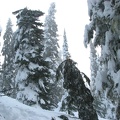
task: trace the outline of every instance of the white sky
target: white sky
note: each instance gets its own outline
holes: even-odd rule
[[[5,0],[1,2],[0,7],[0,23],[2,27],[3,31],[2,30],[2,35],[4,34],[6,28],[6,24],[8,20],[9,16],[10,17],[14,26],[16,26],[16,16],[11,14],[13,13],[11,12],[17,11],[15,10],[21,9],[25,7],[27,7],[30,9],[40,10],[44,12],[45,13],[47,13],[51,2],[55,2],[57,11],[56,14],[56,23],[58,24],[58,28],[59,32],[58,33],[60,36],[60,42],[64,41],[63,40],[63,32],[65,27],[68,42],[69,50],[70,53],[72,57],[72,59],[78,63],[79,70],[85,73],[89,76],[90,76],[90,68],[89,51],[88,47],[87,50],[84,46],[83,42],[84,38],[83,39],[84,34],[84,30],[85,24],[87,24],[89,21],[87,5],[87,0]],[[1,38],[0,37],[2,43],[2,37]]]

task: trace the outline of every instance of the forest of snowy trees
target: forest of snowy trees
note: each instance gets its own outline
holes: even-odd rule
[[[56,12],[56,7],[55,2],[51,3],[43,23],[41,22],[41,18],[45,13],[39,10],[32,10],[27,8],[27,7],[19,10],[13,11],[13,15],[16,17],[17,29],[13,32],[13,25],[11,19],[9,18],[6,25],[6,29],[3,38],[3,45],[1,51],[2,56],[4,56],[4,60],[0,67],[0,91],[5,95],[18,100],[18,101],[29,106],[38,106],[43,109],[53,111],[58,108],[60,112],[65,112],[70,115],[75,116],[76,111],[78,114],[78,118],[82,120],[98,120],[98,116],[110,120],[120,120],[120,53],[120,30],[119,26],[120,22],[120,0],[87,0],[88,4],[89,24],[85,25],[84,38],[84,46],[90,48],[90,66],[91,76],[89,79],[83,72],[78,69],[76,65],[77,63],[71,59],[71,55],[69,51],[68,41],[67,37],[67,33],[64,28],[63,35],[63,43],[62,48],[60,48],[59,41],[58,27],[55,16]],[[62,120],[68,120],[64,115]]]

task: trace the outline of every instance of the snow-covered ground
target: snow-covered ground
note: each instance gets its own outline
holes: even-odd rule
[[[69,119],[70,120],[78,120],[80,119],[74,118],[69,117],[71,116],[66,115],[63,113],[53,111],[49,111],[41,109],[36,107],[32,107],[25,105],[21,103],[16,100],[6,96],[1,96],[0,99],[0,120],[52,120],[53,117],[54,119],[55,120],[63,120],[61,119],[57,116],[63,115],[67,116]],[[106,120],[104,119],[98,119],[101,120]]]

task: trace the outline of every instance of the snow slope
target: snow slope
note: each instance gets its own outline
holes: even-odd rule
[[[53,111],[49,111],[38,108],[28,106],[21,103],[14,99],[10,98],[6,96],[2,96],[1,98],[0,96],[0,120],[51,120],[52,118],[52,117],[56,119],[54,120],[63,120],[58,117],[59,116],[64,113],[58,113]],[[79,120],[76,118],[70,118],[70,117],[69,115],[69,120]]]
[[[28,106],[21,103],[16,100],[6,96],[1,96],[0,99],[0,120],[52,120],[52,118],[56,118],[53,120],[63,120],[61,119],[57,116],[63,115],[67,116],[69,119],[70,120],[78,120],[80,119],[69,117],[71,116],[66,115],[63,113],[51,111],[49,111],[38,108]],[[105,120],[103,119],[98,119],[101,120]]]

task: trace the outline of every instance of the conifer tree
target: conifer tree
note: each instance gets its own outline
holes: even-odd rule
[[[49,66],[51,68],[52,68],[54,74],[55,72],[57,67],[59,63],[57,62],[59,61],[55,61],[59,58],[59,53],[58,55],[59,51],[58,36],[57,31],[58,33],[57,23],[56,25],[55,16],[56,11],[55,8],[55,4],[53,1],[53,4],[52,2],[48,11],[48,14],[45,19],[44,30],[45,46],[44,55],[43,53],[44,59],[49,60],[47,59],[51,59],[48,61],[51,62]],[[52,75],[54,76],[56,75]]]
[[[96,94],[96,86],[97,82],[98,82],[96,77],[97,77],[98,70],[99,71],[101,71],[101,65],[99,59],[99,57],[97,55],[97,51],[95,47],[94,46],[92,41],[90,41],[90,61],[91,75],[90,87],[92,94],[94,98],[94,102],[93,103],[96,110],[99,116],[102,116],[100,117],[105,118],[107,110],[106,112],[107,109],[105,108],[107,108],[105,102],[104,104],[105,98],[104,93],[102,96],[102,94],[100,95]]]
[[[63,61],[70,57],[70,55],[68,49],[68,44],[66,34],[66,32],[64,28],[64,33],[63,38],[64,42],[63,40]]]
[[[15,57],[15,63],[17,64],[18,68],[16,75],[15,82],[16,80],[16,86],[18,87],[17,98],[19,100],[25,104],[29,105],[33,105],[38,104],[43,108],[45,109],[49,109],[50,105],[53,104],[49,101],[51,101],[49,97],[51,95],[50,93],[49,86],[51,85],[49,79],[48,62],[46,61],[44,61],[42,54],[44,49],[43,42],[44,42],[43,35],[43,29],[41,28],[43,25],[40,21],[39,17],[43,16],[44,13],[41,11],[37,10],[33,10],[25,8],[23,9],[18,10],[12,13],[15,15],[16,15],[17,20],[17,24],[18,28],[15,33],[15,52],[16,50]]]
[[[81,73],[76,66],[76,64],[73,60],[69,59],[68,59],[64,61],[59,65],[59,66],[57,70],[57,74],[56,75],[58,81],[61,75],[61,73],[63,74],[64,78],[63,87],[67,90],[68,94],[66,98],[65,99],[64,109],[68,111],[68,113],[72,112],[72,111],[76,110],[78,111],[78,115],[81,120],[98,120],[97,115],[92,103],[93,103],[93,98],[89,89],[85,86]]]
[[[9,18],[7,23],[6,30],[3,37],[4,42],[2,50],[2,54],[4,57],[4,62],[2,66],[2,69],[3,73],[2,71],[3,81],[3,88],[5,91],[8,90],[7,92],[9,93],[6,93],[10,95],[12,91],[10,93],[10,89],[13,88],[13,83],[14,85],[13,79],[12,81],[14,67],[12,66],[14,66],[13,63],[14,52],[13,47],[13,37],[12,22],[10,18]]]
[[[97,72],[96,81],[97,81],[96,88],[96,93],[103,96],[104,95],[107,101],[107,112],[109,112],[106,116],[107,119],[120,119],[120,112],[118,112],[117,105],[119,109],[120,89],[120,80],[119,82],[120,74],[120,46],[120,32],[119,28],[120,24],[120,18],[119,20],[120,14],[120,1],[118,0],[104,0],[96,1],[88,0],[88,10],[90,18],[90,22],[89,25],[86,25],[85,30],[85,37],[84,42],[86,47],[90,42],[92,38],[93,40],[93,35],[95,35],[94,40],[94,46],[100,46],[101,48],[101,52],[100,61],[102,65],[102,70]]]
[[[55,82],[56,76],[55,78],[56,74],[56,70],[61,61],[60,55],[59,52],[58,35],[57,32],[58,32],[58,28],[55,20],[55,15],[56,11],[55,7],[55,3],[53,3],[55,2],[51,3],[49,8],[48,13],[45,19],[44,28],[44,37],[45,41],[44,42],[45,48],[43,54],[44,60],[49,62],[49,64],[48,68],[50,72],[50,77],[51,83],[54,85],[50,86],[53,88],[49,88],[53,91],[51,91],[53,95],[53,100],[52,102],[57,105],[58,101],[59,102],[61,98],[61,92],[62,94],[61,90],[62,90],[59,83],[58,86]]]
[[[65,88],[64,90],[64,94],[62,96],[61,102],[60,111],[68,111],[68,114],[74,115],[73,110],[75,112],[76,111],[76,107],[72,107],[70,108],[66,107],[67,105],[67,101],[66,101],[68,94],[67,90]],[[68,43],[65,29],[64,28],[63,39],[62,52],[62,60],[64,61],[70,58],[70,55],[68,49]],[[64,80],[64,76],[61,76],[62,80],[63,82]],[[63,84],[63,83],[62,82],[62,84]],[[71,109],[71,110],[70,111],[70,109]]]

